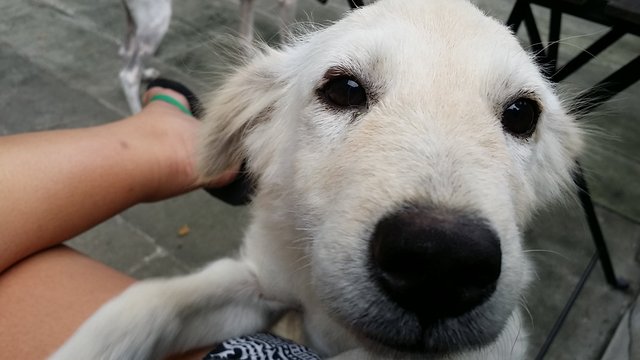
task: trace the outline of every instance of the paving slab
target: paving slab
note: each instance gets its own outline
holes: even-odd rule
[[[640,297],[638,297],[621,319],[615,332],[601,360],[632,360],[640,358],[640,344],[637,339],[640,339]]]
[[[71,18],[48,7],[34,7],[31,11],[3,20],[11,27],[11,31],[5,31],[0,34],[0,40],[12,46],[17,52],[42,68],[48,70],[64,83],[74,88],[90,94],[104,105],[118,115],[114,119],[126,114],[126,103],[121,91],[117,75],[121,66],[121,61],[117,55],[118,46],[112,39],[87,30],[85,26],[80,25]]]
[[[161,246],[166,249],[179,260],[194,270],[212,261],[221,257],[234,254],[237,250],[246,225],[248,221],[247,208],[229,206],[212,197],[203,191],[196,191],[189,194],[158,203],[139,205],[123,213],[122,217],[139,228],[154,239]],[[188,227],[188,234],[180,236],[180,230],[184,227]]]
[[[552,359],[597,359],[602,352],[626,308],[633,302],[640,289],[640,265],[637,261],[636,255],[640,246],[640,226],[612,212],[600,208],[597,209],[615,266],[615,270],[631,282],[631,289],[627,292],[613,290],[606,283],[599,264],[594,270],[581,295],[578,299],[547,358]],[[535,279],[525,298],[532,318],[529,326],[531,333],[531,357],[539,349],[591,257],[595,250],[580,208],[577,204],[569,204],[565,207],[557,207],[540,215],[532,225],[531,229],[527,234],[527,247],[535,265]]]
[[[95,125],[118,118],[118,114],[104,106],[94,98],[62,81],[53,73],[33,63],[30,57],[19,54],[13,45],[3,42],[0,36],[0,78],[2,82],[3,93],[0,99],[0,107],[3,111],[2,120],[2,126],[8,133],[17,133],[29,131]]]
[[[594,200],[601,205],[617,212],[637,222],[640,222],[640,187],[637,186],[640,178],[640,165],[626,157],[609,154],[594,158],[595,157],[585,159],[584,164],[587,172],[587,176]]]
[[[150,262],[155,261],[159,258],[171,258],[173,267],[179,269],[181,274],[186,272],[190,269],[175,259],[164,249],[156,244],[155,240],[128,222],[122,216],[117,216],[66,243],[69,246],[83,253],[88,254],[103,263],[120,271],[139,277],[143,274],[147,276],[151,275],[149,271],[143,272],[142,269],[146,268]],[[153,275],[168,275],[169,271],[163,272],[156,271]],[[164,265],[167,270],[172,267]]]
[[[144,258],[142,262],[129,270],[128,274],[134,278],[142,280],[144,279],[157,278],[164,278],[183,275],[193,272],[191,268],[187,268],[170,253],[159,250],[150,256]]]

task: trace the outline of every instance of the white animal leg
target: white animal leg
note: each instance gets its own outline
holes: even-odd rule
[[[134,18],[132,16],[127,0],[123,0],[123,6],[125,10],[126,16],[126,30],[125,37],[123,42],[119,48],[119,55],[125,59],[130,57],[133,55],[133,51],[135,36],[136,27]]]
[[[134,42],[131,53],[125,53],[125,65],[119,74],[121,85],[130,109],[133,114],[137,113],[141,111],[140,92],[140,85],[142,74],[142,63],[137,44],[138,43]]]
[[[229,338],[266,329],[276,318],[282,308],[281,304],[263,298],[255,274],[247,263],[232,259],[223,259],[213,263],[198,273],[177,278],[146,281],[132,286],[121,295],[105,305],[84,324],[77,331],[66,344],[53,355],[50,359],[158,359],[169,354],[213,344]]]
[[[120,49],[120,53],[124,60],[125,64],[119,76],[131,112],[136,113],[141,110],[140,95],[140,82],[144,79],[152,79],[159,75],[158,70],[143,67],[147,59],[155,53],[168,29],[172,15],[171,0],[122,0],[125,8],[127,17],[127,33],[125,42]]]
[[[136,36],[138,37],[142,67],[146,63],[147,59],[155,54],[169,28],[172,14],[171,1],[166,0],[161,3],[152,5],[159,8],[154,11],[153,18],[147,19],[148,23],[139,26]],[[142,75],[142,80],[151,80],[157,78],[160,74],[159,70],[145,66]]]
[[[141,111],[140,92],[140,84],[142,76],[142,63],[137,44],[134,44],[132,54],[125,54],[125,65],[119,74],[121,85],[130,109],[133,114],[137,113]]]

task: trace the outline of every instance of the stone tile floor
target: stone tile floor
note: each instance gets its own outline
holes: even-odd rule
[[[117,76],[121,63],[117,49],[125,27],[123,11],[119,0],[35,0],[13,1],[0,0],[0,134],[94,125],[115,120],[128,114]],[[631,281],[631,289],[625,293],[611,290],[605,283],[599,267],[594,272],[547,358],[554,359],[640,359],[640,323],[637,312],[627,311],[636,300],[640,284],[640,137],[640,85],[636,84],[594,114],[582,120],[590,130],[590,145],[582,161],[586,168],[601,222],[618,272]],[[164,202],[136,206],[71,241],[70,245],[120,270],[139,278],[180,274],[191,271],[210,261],[235,251],[248,217],[246,209],[230,207],[199,191]],[[536,263],[537,278],[525,301],[531,317],[526,321],[533,351],[539,347],[594,250],[579,206],[574,200],[562,205],[540,214],[527,234],[527,246]],[[216,86],[216,73],[227,65],[221,50],[231,39],[224,34],[235,33],[238,26],[238,2],[230,0],[177,0],[170,30],[152,63],[165,76],[184,82],[200,94]],[[562,84],[561,91],[571,96],[636,56],[640,50],[640,39],[627,35],[622,41]],[[566,59],[604,33],[602,27],[568,17],[562,34],[561,59]],[[345,1],[333,0],[324,6],[313,0],[301,0],[297,13],[298,20],[324,23],[339,18],[347,9]],[[277,43],[276,0],[258,1],[256,24],[260,37],[271,43]],[[506,20],[514,0],[477,0],[478,5],[500,20]],[[190,230],[186,236],[179,236],[179,229],[186,225]],[[535,10],[541,20],[549,15],[542,9]],[[607,349],[615,332],[616,341]]]

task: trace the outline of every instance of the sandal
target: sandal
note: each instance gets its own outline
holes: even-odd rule
[[[236,206],[241,205],[245,205],[251,202],[251,197],[255,190],[255,185],[248,175],[245,162],[243,162],[238,175],[231,183],[219,188],[204,188],[209,194],[228,204]],[[200,100],[192,91],[182,84],[172,80],[162,78],[158,78],[148,83],[147,90],[155,87],[159,87],[175,91],[183,95],[187,100],[189,105],[189,109],[185,108],[184,105],[168,95],[160,94],[154,96],[148,101],[164,101],[177,107],[184,112],[200,120],[203,115],[203,109]]]

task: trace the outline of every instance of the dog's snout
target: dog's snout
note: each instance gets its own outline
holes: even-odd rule
[[[422,322],[432,322],[440,319],[458,316],[469,311],[482,303],[494,292],[501,269],[501,252],[499,239],[487,222],[479,218],[450,212],[445,213],[427,208],[410,207],[387,215],[378,222],[371,239],[371,260],[374,276],[386,295],[400,306],[418,315]]]

